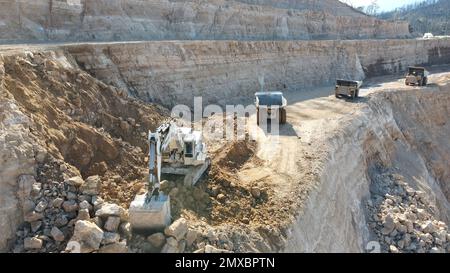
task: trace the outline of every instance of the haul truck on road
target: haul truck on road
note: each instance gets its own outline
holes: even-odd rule
[[[425,86],[427,85],[429,73],[425,68],[421,67],[409,67],[408,70],[405,81],[405,84],[409,86],[410,85]]]
[[[287,120],[286,105],[287,107],[287,99],[284,97],[282,92],[256,92],[255,95],[255,103],[257,110],[257,125],[260,125],[260,121],[262,121],[266,118],[271,120],[274,119],[278,120],[279,124],[285,124]]]
[[[363,82],[362,81],[358,81],[344,80],[340,79],[336,81],[335,92],[336,99],[342,96],[346,96],[351,98],[352,99],[356,99],[359,95],[359,91],[361,87]]]

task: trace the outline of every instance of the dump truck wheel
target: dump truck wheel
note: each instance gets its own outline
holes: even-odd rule
[[[286,109],[282,108],[280,111],[280,124],[286,124],[287,120],[287,114]]]
[[[357,89],[355,94],[355,98],[358,98],[359,96],[359,91],[361,90]]]
[[[423,80],[423,86],[426,86],[428,82],[428,78],[426,76]]]

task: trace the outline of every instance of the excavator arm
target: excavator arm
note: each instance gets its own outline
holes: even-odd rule
[[[159,195],[160,182],[161,172],[161,146],[160,135],[157,131],[156,133],[150,133],[149,136],[149,190],[150,196],[155,196]]]

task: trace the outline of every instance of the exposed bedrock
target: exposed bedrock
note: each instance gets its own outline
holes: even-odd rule
[[[357,41],[297,41],[245,42],[229,41],[141,42],[131,43],[76,45],[64,47],[81,66],[97,78],[107,83],[127,89],[130,94],[145,101],[160,103],[169,107],[179,104],[193,105],[193,96],[202,96],[204,104],[216,103],[220,105],[238,103],[250,103],[254,92],[260,90],[259,77],[264,76],[266,90],[298,90],[316,86],[332,84],[338,78],[356,79],[360,80],[368,76],[382,75],[403,72],[410,65],[429,65],[450,63],[450,38],[439,40],[379,40]]]
[[[160,0],[145,1],[133,0],[11,0],[0,0],[0,41],[12,42],[25,41],[110,41],[171,39],[176,40],[237,40],[338,39],[403,38],[410,36],[408,22],[396,22],[386,21],[363,15],[337,1],[277,1],[234,1],[216,0],[212,1],[180,0],[176,1]],[[338,4],[338,9],[334,8]]]

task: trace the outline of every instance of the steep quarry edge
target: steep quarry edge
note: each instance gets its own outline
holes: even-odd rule
[[[326,138],[328,156],[323,162],[317,187],[312,191],[303,211],[297,218],[290,230],[284,252],[364,252],[368,251],[415,252],[448,252],[448,228],[450,213],[449,192],[450,172],[450,145],[448,141],[450,108],[450,85],[405,92],[393,90],[370,95],[359,111],[345,116],[340,121],[342,127]],[[376,248],[379,242],[381,249]]]

